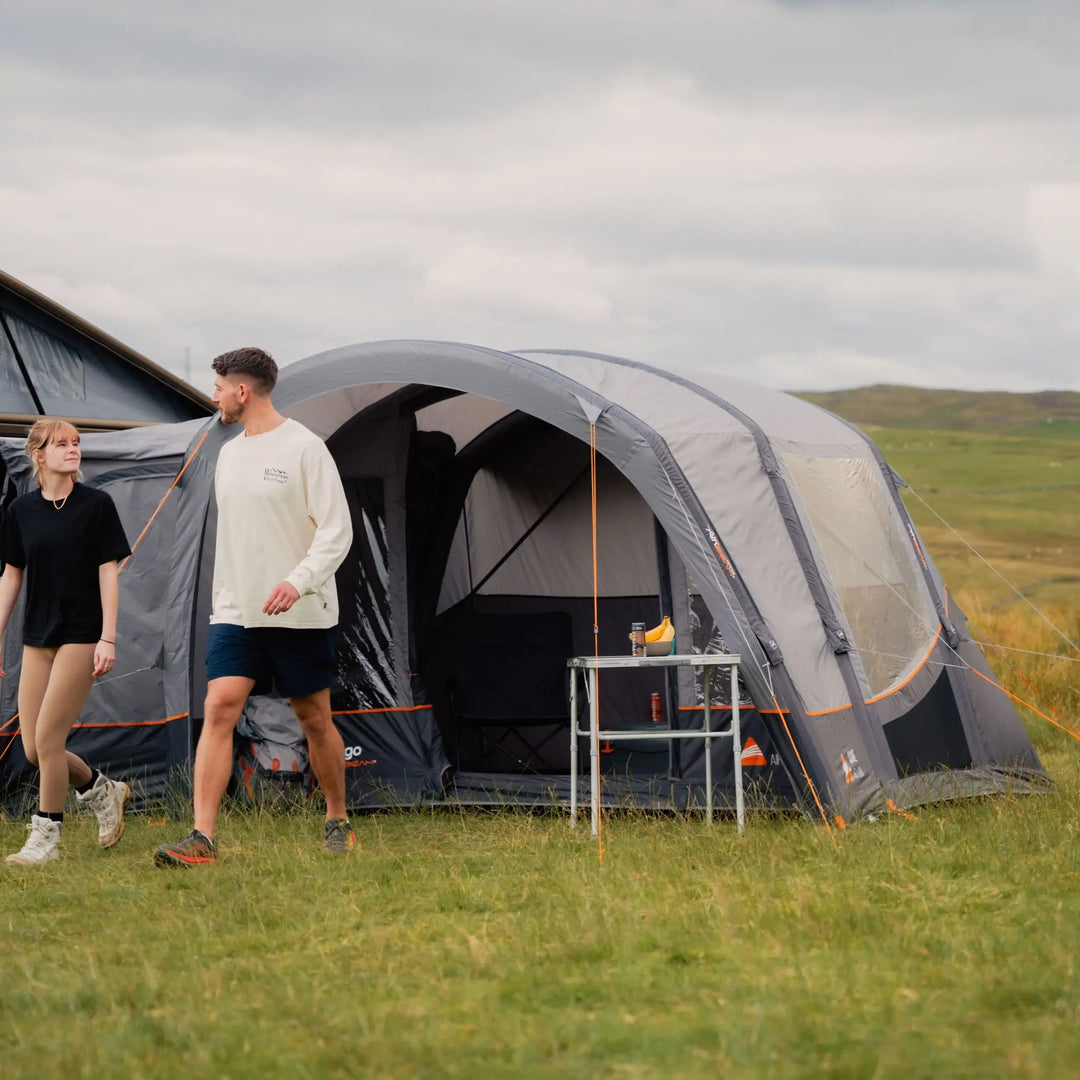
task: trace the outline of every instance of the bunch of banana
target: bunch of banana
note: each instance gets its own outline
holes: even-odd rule
[[[658,625],[646,631],[645,638],[645,653],[652,656],[663,655],[674,651],[675,630],[668,616],[664,616]]]

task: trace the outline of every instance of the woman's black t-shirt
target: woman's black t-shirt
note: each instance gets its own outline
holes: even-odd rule
[[[101,637],[103,616],[100,595],[99,566],[125,557],[131,553],[114,502],[105,492],[78,483],[59,509],[36,488],[16,498],[6,510],[0,530],[0,562],[25,570],[26,596],[23,633],[24,644],[37,647],[54,647],[70,643],[96,643]]]

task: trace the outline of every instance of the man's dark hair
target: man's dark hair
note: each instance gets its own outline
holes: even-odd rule
[[[246,376],[252,383],[255,390],[263,395],[268,394],[275,388],[278,372],[278,367],[272,356],[264,350],[254,347],[243,347],[220,355],[211,362],[212,369],[219,375]]]

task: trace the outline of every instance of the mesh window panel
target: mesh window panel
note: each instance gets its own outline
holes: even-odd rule
[[[16,316],[8,314],[5,318],[15,343],[41,397],[77,401],[86,400],[84,361],[80,353],[67,344]]]
[[[332,696],[335,709],[372,709],[392,707],[396,700],[396,686],[391,655],[393,625],[388,589],[389,560],[383,480],[378,478],[344,480],[344,484],[352,518],[354,544],[336,576],[340,610],[338,642],[338,686]]]
[[[37,411],[4,328],[0,325],[0,391],[3,395],[5,411],[32,413]],[[6,320],[11,317],[4,314],[0,318]]]
[[[700,592],[688,575],[688,599],[692,645],[691,650],[694,655],[709,655],[731,653],[740,650],[729,648]],[[711,699],[713,704],[731,705],[730,683],[725,670],[724,676],[719,677],[714,673],[712,685]],[[704,668],[694,667],[692,671],[694,683],[694,699],[684,704],[704,705]],[[752,705],[750,696],[742,680],[741,671],[738,678],[740,706]]]
[[[907,675],[929,647],[939,622],[907,536],[875,462],[860,458],[808,458],[785,453],[783,460],[800,498],[827,573],[836,591],[852,643],[859,652],[872,698],[889,691]]]

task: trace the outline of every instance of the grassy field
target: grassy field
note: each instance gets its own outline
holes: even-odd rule
[[[1029,713],[1024,720],[1058,789],[1053,795],[952,803],[846,830],[833,842],[814,821],[751,814],[743,837],[727,821],[708,829],[699,819],[610,815],[603,863],[585,826],[573,832],[559,815],[428,812],[383,814],[357,819],[358,853],[340,862],[320,856],[318,816],[229,812],[221,825],[224,860],[209,871],[156,871],[149,860],[153,845],[187,830],[189,821],[133,817],[118,849],[98,851],[90,820],[69,817],[61,862],[37,870],[0,872],[0,1077],[612,1077],[1058,1077],[1076,1074],[1080,1060],[1080,914],[1078,910],[1080,743]],[[1080,580],[1080,443],[1055,437],[879,428],[873,432],[894,468],[1075,641],[1080,639],[1077,584]],[[909,494],[929,547],[980,639],[1029,651],[989,654],[1009,688],[1075,722],[1080,720],[1077,673],[1062,639]],[[0,846],[11,851],[22,841],[22,823],[0,822]],[[1014,667],[1047,699],[1034,698]]]
[[[554,817],[433,813],[379,815],[357,822],[362,853],[346,862],[327,861],[314,849],[320,823],[313,817],[233,816],[223,824],[225,861],[209,872],[154,871],[148,852],[165,832],[136,818],[121,850],[99,853],[88,822],[72,822],[63,863],[5,877],[0,1025],[4,1077],[294,1077],[714,1077],[719,1073],[768,1077],[1062,1076],[1080,1059],[1080,922],[1076,910],[1077,772],[1070,767],[1058,796],[949,806],[848,831],[835,850],[821,828],[799,820],[754,820],[741,839],[731,827],[638,816],[609,819],[603,864],[587,834]]]

